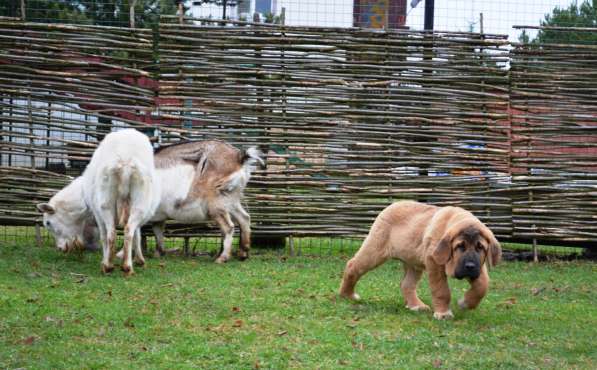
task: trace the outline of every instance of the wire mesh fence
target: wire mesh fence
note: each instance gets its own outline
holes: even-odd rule
[[[551,39],[549,31],[528,28],[524,30],[512,26],[519,25],[530,26],[595,27],[596,10],[593,0],[536,0],[524,1],[506,0],[502,1],[490,0],[274,0],[72,0],[6,0],[0,3],[0,16],[21,18],[24,14],[26,20],[36,22],[91,24],[109,26],[130,26],[132,19],[136,27],[148,27],[157,24],[158,15],[176,15],[181,10],[187,16],[198,18],[225,19],[240,21],[275,23],[297,26],[384,28],[388,29],[405,28],[416,30],[431,28],[442,31],[459,32],[476,32],[508,35],[510,42],[521,39],[537,40]],[[586,35],[568,32],[567,37],[583,41]]]
[[[478,24],[451,25],[446,19],[465,19],[492,1],[450,2],[452,15],[439,16],[448,5],[436,0],[435,28],[452,30],[431,35],[414,30],[423,28],[422,20],[412,23],[425,2],[405,10],[391,1],[343,1],[213,2],[181,2],[186,15],[181,26],[177,2],[140,1],[135,3],[134,31],[130,29],[131,1],[56,1],[87,18],[56,19],[46,8],[51,0],[23,1],[25,10],[0,4],[3,17],[24,14],[27,20],[59,23],[54,25],[38,25],[7,19],[2,20],[0,67],[2,130],[1,165],[2,210],[0,214],[5,239],[30,240],[39,233],[32,226],[39,216],[32,205],[47,198],[84,168],[97,142],[109,131],[130,126],[144,130],[158,145],[182,139],[220,138],[237,145],[261,144],[267,155],[268,169],[256,173],[247,192],[257,234],[275,235],[288,253],[331,253],[354,250],[378,211],[395,199],[416,199],[441,205],[452,204],[470,208],[502,238],[592,244],[596,239],[594,194],[595,186],[595,52],[590,24],[575,23],[576,29],[517,27],[515,36],[492,26],[490,12],[479,11]],[[203,239],[187,239],[198,232],[181,227],[171,228],[172,241],[210,250],[219,243],[212,229]],[[537,43],[561,43],[562,38],[580,46],[538,48]],[[510,41],[525,29],[528,42],[513,49]],[[556,2],[535,2],[551,9]],[[217,22],[222,17],[241,21]],[[93,5],[100,15],[89,15]],[[161,25],[152,16],[161,14]]]

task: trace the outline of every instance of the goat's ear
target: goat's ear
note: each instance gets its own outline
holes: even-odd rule
[[[55,209],[50,205],[47,203],[40,203],[36,205],[37,210],[42,213],[54,214],[55,213]]]
[[[439,242],[431,255],[436,264],[441,265],[445,265],[450,259],[452,255],[451,241],[451,237],[449,235],[445,235]]]

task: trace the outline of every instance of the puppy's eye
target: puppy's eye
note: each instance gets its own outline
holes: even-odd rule
[[[464,243],[461,243],[457,245],[456,249],[461,252],[464,252],[465,251],[465,247]]]
[[[477,242],[476,249],[479,253],[480,252],[484,251],[484,248],[482,244],[478,243]]]

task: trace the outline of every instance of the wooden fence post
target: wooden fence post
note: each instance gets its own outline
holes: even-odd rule
[[[43,246],[42,245],[41,227],[39,222],[36,222],[35,227],[35,231],[36,245],[39,247]]]
[[[536,229],[536,224],[533,223],[532,225],[533,237],[532,241],[533,251],[533,262],[537,263],[538,261],[538,250],[537,246]],[[531,207],[532,207],[533,197],[533,191],[529,189],[528,195],[529,193],[529,202]]]
[[[184,10],[183,3],[182,1],[178,3],[179,23],[181,25],[183,24],[184,20]]]
[[[129,24],[130,28],[135,28],[135,8],[137,0],[132,0],[131,4],[130,2],[129,20]]]

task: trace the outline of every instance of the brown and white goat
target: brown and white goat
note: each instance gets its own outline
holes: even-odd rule
[[[233,220],[239,225],[241,235],[239,257],[242,261],[248,257],[250,246],[250,217],[241,204],[244,189],[250,177],[253,165],[257,163],[264,164],[257,149],[253,147],[242,151],[224,142],[215,140],[185,142],[164,147],[157,150],[154,157],[157,175],[161,182],[162,191],[160,204],[151,220],[157,243],[157,249],[160,254],[164,254],[163,235],[166,220],[173,220],[183,223],[194,223],[211,220],[217,224],[221,231],[223,237],[221,253],[215,262],[224,263],[230,258],[234,226]]]

